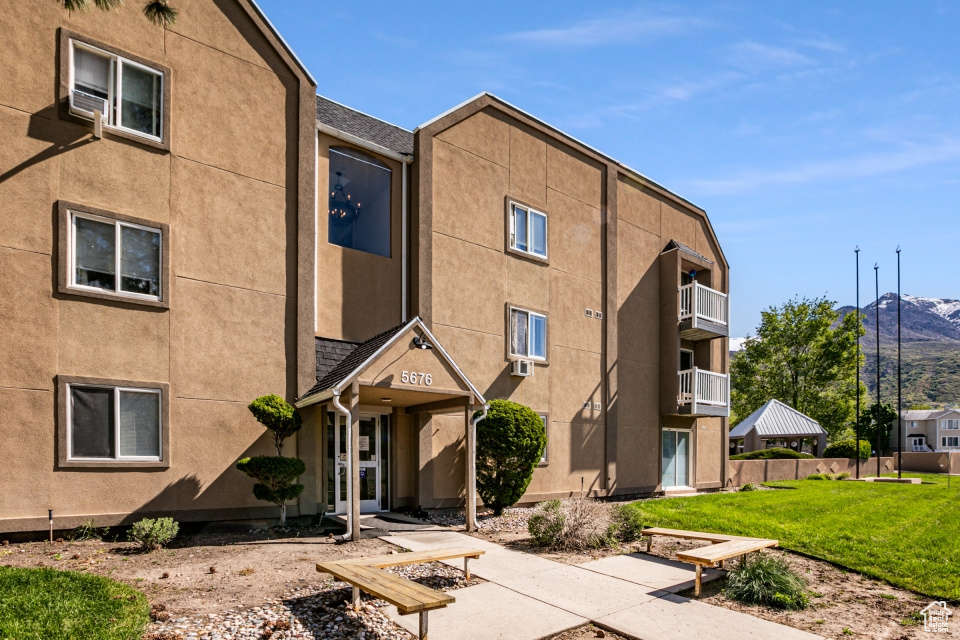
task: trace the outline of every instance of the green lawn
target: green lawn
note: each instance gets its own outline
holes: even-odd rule
[[[644,526],[657,526],[778,539],[781,547],[820,558],[931,597],[960,601],[960,478],[956,478],[948,492],[946,476],[903,474],[907,477],[923,477],[925,485],[907,485],[845,481],[791,481],[767,483],[787,490],[716,494],[638,502],[630,506],[641,513]]]
[[[149,606],[143,594],[128,586],[102,577],[43,568],[31,569],[0,567],[0,638],[14,638],[18,640],[83,640],[95,638],[99,640],[138,640],[149,622]]]

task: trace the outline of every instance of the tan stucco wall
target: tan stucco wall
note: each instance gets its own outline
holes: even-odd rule
[[[0,29],[10,35],[0,43],[0,262],[10,276],[0,287],[0,399],[0,464],[16,471],[0,480],[0,530],[44,528],[47,508],[54,509],[58,526],[70,527],[91,516],[104,524],[119,522],[132,512],[175,512],[186,520],[274,513],[251,496],[252,481],[232,468],[240,456],[271,451],[245,404],[261,394],[278,393],[292,399],[313,376],[313,357],[301,357],[313,336],[297,331],[299,299],[312,293],[312,257],[297,249],[304,200],[309,201],[306,228],[313,226],[313,148],[304,156],[301,135],[304,112],[312,131],[315,88],[263,32],[247,3],[179,0],[177,25],[167,29],[152,26],[135,2],[115,11],[65,12],[55,3],[40,3],[25,11],[6,1],[0,7]],[[57,469],[55,387],[58,374],[170,384],[169,469],[124,468],[71,470]],[[170,225],[170,309],[57,293],[58,242],[55,213],[58,199]],[[56,105],[60,27],[171,69],[169,151],[113,137],[92,140],[90,127],[61,119]],[[309,258],[311,284],[300,292],[299,258]],[[296,439],[287,442],[286,453],[297,450]]]
[[[317,318],[316,335],[332,339],[362,342],[402,322],[401,296],[402,256],[401,233],[402,217],[402,165],[395,160],[377,155],[325,134],[318,132],[318,153],[317,164],[319,191],[317,219]],[[347,147],[375,157],[391,169],[391,256],[386,257],[342,247],[328,242],[329,168],[329,147]]]

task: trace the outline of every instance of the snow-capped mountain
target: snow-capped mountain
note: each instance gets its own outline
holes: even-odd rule
[[[930,311],[940,316],[954,324],[960,326],[960,301],[946,299],[917,297],[906,295],[902,296],[904,302],[908,302],[926,310]],[[895,295],[893,301],[895,304]]]

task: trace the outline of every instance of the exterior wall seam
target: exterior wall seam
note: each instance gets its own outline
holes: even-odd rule
[[[547,186],[548,198],[551,191],[558,194],[571,199],[590,208],[590,209],[599,213],[603,211],[603,207],[598,207],[591,203],[586,202],[572,195],[554,188]]]
[[[296,192],[298,189],[295,187],[290,187],[272,182],[248,175],[199,161],[186,156],[174,154],[170,154],[178,159],[188,161],[192,163],[234,175],[243,178],[251,180],[288,191]]]
[[[51,256],[52,254],[48,252],[41,252],[35,251],[28,249],[6,245],[0,245],[0,248],[5,249],[30,253],[37,255],[46,256]]]
[[[601,279],[597,280],[580,275],[560,268],[554,267],[550,267],[551,269],[560,273],[574,277],[594,284],[598,284],[603,285],[605,280]]]
[[[460,241],[474,246],[492,251],[501,254],[505,253],[499,249],[494,249],[488,246],[477,243],[463,238],[458,236],[454,236],[449,234],[434,230],[433,233],[439,235],[452,239]]]
[[[208,401],[211,402],[223,402],[235,404],[249,404],[249,401],[243,400],[235,400],[212,398],[193,397],[187,396],[174,396],[175,399],[180,400]]]
[[[4,103],[0,103],[0,107],[8,109],[26,115],[30,116],[32,118],[36,117],[43,120],[47,120],[48,122],[53,121],[53,118],[38,114],[35,114]]]
[[[254,289],[216,282],[181,275],[177,275],[174,277],[186,280],[207,284],[214,286],[221,286],[229,288],[252,292],[277,297],[286,298],[290,297],[285,294],[281,294]]]
[[[0,389],[23,391],[49,392],[51,393],[55,390],[51,389],[47,389],[28,387],[20,387],[0,386]]]
[[[295,74],[280,73],[270,67],[257,64],[251,60],[245,59],[213,46],[209,44],[190,37],[171,29],[165,29],[165,36],[171,34],[189,41],[236,60],[257,68],[268,71],[272,74],[279,76],[285,77],[292,80],[298,80]],[[166,53],[166,36],[164,39],[164,53]]]
[[[595,351],[564,345],[557,343],[555,343],[549,346],[564,349],[575,351],[583,353],[588,353],[598,355],[602,355],[602,351]]]
[[[507,170],[509,180],[509,174],[510,168],[490,159],[484,157],[474,152],[464,148],[452,142],[438,137],[443,132],[441,132],[433,136],[436,141],[446,144],[488,163]]]
[[[466,331],[477,333],[494,337],[501,338],[506,334],[497,334],[481,330],[445,323],[435,322],[434,324],[437,326],[446,327]]]

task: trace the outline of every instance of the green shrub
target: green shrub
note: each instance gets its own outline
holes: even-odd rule
[[[98,541],[107,536],[109,532],[109,527],[97,528],[94,523],[93,519],[88,519],[80,526],[75,529],[71,535],[71,540],[78,541]]]
[[[848,472],[842,472],[840,473],[835,475],[834,478],[836,480],[843,480],[847,479],[851,477],[851,474]]]
[[[728,574],[726,586],[724,591],[726,596],[741,603],[767,606],[779,609],[792,610],[802,610],[808,606],[809,600],[806,591],[806,581],[789,567],[785,562],[770,555],[760,554],[752,561],[735,569]]]
[[[565,523],[565,517],[561,510],[562,504],[560,500],[551,500],[540,504],[537,509],[528,520],[528,531],[531,536],[532,543],[537,546],[552,547],[559,546]]]
[[[741,492],[745,492],[756,491],[757,489],[756,485],[752,483],[746,483],[740,487],[739,490]]]
[[[491,508],[495,515],[501,515],[504,509],[516,503],[523,495],[541,458],[546,442],[546,436],[543,422],[539,415],[530,408],[515,402],[504,400],[492,400],[486,417],[477,424],[477,458],[476,462],[477,490],[485,505]]]
[[[759,450],[730,456],[729,460],[755,460],[778,459],[810,459],[815,457],[813,455],[799,452],[789,449],[781,447],[774,447],[772,448]]]
[[[644,526],[641,514],[638,510],[633,508],[628,504],[620,504],[612,506],[611,513],[611,519],[606,538],[609,545],[624,542],[633,542],[641,539]]]
[[[253,486],[253,494],[257,499],[273,503],[281,507],[281,523],[285,525],[286,521],[286,501],[296,498],[305,489],[303,484],[293,484],[297,478],[306,472],[306,464],[301,459],[278,456],[256,456],[256,457],[240,459],[235,467],[258,482]]]
[[[170,517],[154,519],[145,518],[133,524],[128,534],[128,539],[139,544],[144,551],[149,551],[162,548],[174,539],[179,530],[178,523]]]
[[[249,404],[248,408],[257,420],[270,431],[278,456],[282,455],[282,448],[284,440],[302,428],[302,418],[295,408],[279,396],[273,394],[259,397]]]
[[[821,473],[816,473],[810,475],[806,477],[806,480],[830,480],[833,478],[829,474]]]
[[[857,458],[856,439],[849,439],[835,442],[826,447],[823,454],[823,458]],[[860,445],[860,459],[869,459],[872,451],[871,444],[865,440],[861,440]]]

